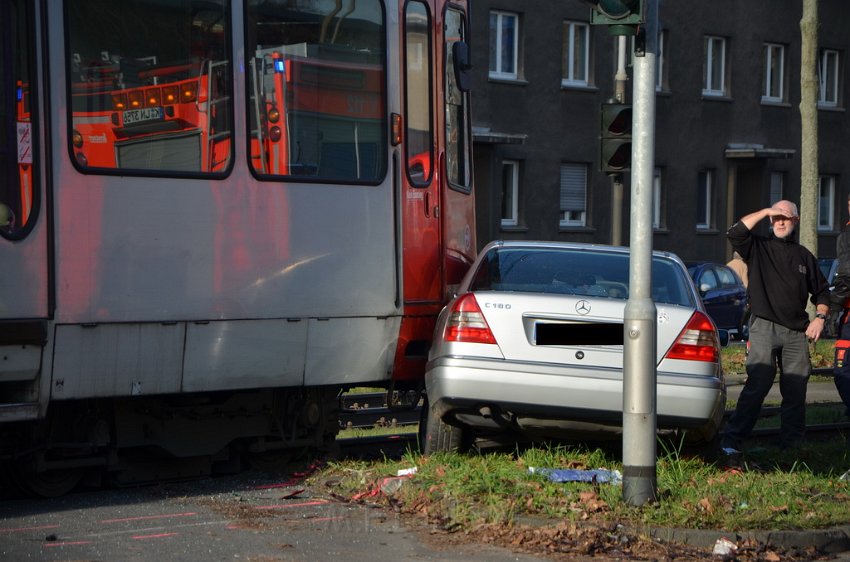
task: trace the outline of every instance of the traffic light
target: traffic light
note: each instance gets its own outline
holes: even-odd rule
[[[600,150],[600,171],[607,173],[619,173],[630,170],[632,146],[632,105],[613,103],[603,103],[601,109]]]
[[[635,35],[637,26],[644,23],[644,0],[582,0],[591,6],[591,24],[608,25],[609,35]]]

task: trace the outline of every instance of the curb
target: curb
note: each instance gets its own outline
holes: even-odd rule
[[[701,548],[712,548],[719,538],[733,539],[738,543],[749,540],[756,541],[761,544],[788,549],[813,547],[822,552],[831,554],[850,551],[850,525],[843,525],[834,528],[802,531],[798,530],[782,530],[726,532],[719,530],[684,529],[670,528],[626,528],[632,532],[645,534],[662,541],[679,543]]]
[[[823,553],[830,554],[847,553],[847,557],[839,557],[839,559],[850,561],[850,524],[825,529],[805,530],[774,530],[728,531],[713,529],[698,529],[655,527],[622,525],[622,529],[629,534],[647,536],[663,542],[673,543],[711,550],[720,538],[732,540],[739,545],[747,541],[753,541],[766,546],[771,546],[787,550],[813,548]],[[515,523],[539,528],[554,525],[558,521],[538,516],[525,516],[517,519]]]

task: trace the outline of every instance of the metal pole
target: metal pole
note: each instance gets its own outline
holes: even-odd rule
[[[652,241],[652,189],[654,165],[655,110],[655,75],[657,51],[657,34],[658,0],[646,0],[646,21],[643,27],[646,47],[644,56],[636,56],[634,62],[633,126],[630,243],[630,289],[624,317],[623,430],[623,496],[626,503],[638,506],[657,499],[656,452],[656,378],[656,345],[657,339],[656,308],[651,295]]]

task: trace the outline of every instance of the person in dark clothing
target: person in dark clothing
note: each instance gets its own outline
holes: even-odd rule
[[[833,284],[832,297],[833,307],[842,310],[839,322],[840,327],[835,349],[834,382],[840,396],[846,408],[846,415],[850,418],[850,223],[849,221],[837,239],[837,252],[838,264]],[[850,198],[848,198],[848,213],[850,213]]]
[[[783,200],[770,207],[745,215],[727,231],[727,236],[733,247],[747,263],[749,280],[748,287],[751,315],[749,334],[750,347],[746,362],[747,379],[733,415],[724,427],[721,444],[724,454],[735,454],[739,452],[741,441],[749,435],[756,421],[763,402],[775,379],[778,360],[780,367],[781,414],[780,447],[787,448],[801,444],[805,435],[805,409],[807,384],[811,369],[808,341],[818,341],[824,328],[829,306],[829,293],[827,283],[812,253],[792,238],[799,217],[796,204]],[[770,219],[773,231],[769,237],[757,236],[751,230],[766,217]],[[817,306],[816,317],[810,321],[806,309],[808,299]]]

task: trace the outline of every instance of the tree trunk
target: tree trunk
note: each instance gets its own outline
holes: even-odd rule
[[[801,93],[800,109],[801,121],[801,181],[799,234],[801,243],[817,256],[818,186],[819,182],[818,169],[818,119],[817,98],[818,94],[817,57],[818,0],[803,0],[803,12],[800,24],[801,32],[801,63],[800,67]]]

